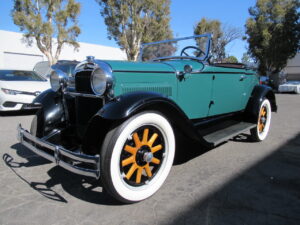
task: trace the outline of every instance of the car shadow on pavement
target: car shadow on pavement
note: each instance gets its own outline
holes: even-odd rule
[[[211,191],[203,198],[192,201],[180,212],[168,219],[168,224],[231,224],[254,224],[258,225],[271,224],[283,224],[296,225],[300,224],[300,132],[295,137],[284,143],[274,152],[242,171],[238,171],[221,185]]]
[[[240,134],[236,136],[231,139],[230,140],[230,141],[237,142],[243,142],[247,143],[256,142],[251,139],[251,135],[250,134],[246,134],[242,133],[243,134]]]
[[[173,165],[178,165],[183,164],[213,149],[214,148],[209,148],[205,146],[201,145],[201,143],[193,140],[187,137],[180,135],[176,137],[176,148],[174,161]]]
[[[14,173],[24,182],[43,196],[49,199],[56,201],[67,203],[66,199],[50,188],[52,186],[47,183],[30,182],[23,177],[17,172],[16,168],[19,168],[25,166],[27,167],[33,164],[29,163],[29,164],[24,163],[20,163],[16,162],[12,156],[6,153],[5,153],[2,158],[5,163],[12,171]]]
[[[15,160],[12,156],[6,153],[2,156],[3,160],[8,167],[22,180],[35,190],[45,197],[49,199],[62,202],[67,203],[66,199],[53,190],[53,187],[57,185],[61,185],[66,192],[75,197],[82,200],[93,203],[97,204],[110,205],[122,205],[122,203],[118,202],[111,197],[109,195],[102,187],[100,181],[93,178],[91,178],[72,173],[60,167],[53,165],[53,167],[47,172],[50,178],[45,182],[36,182],[27,180],[19,174],[17,168],[28,167],[33,167],[53,163],[37,155],[31,151],[21,144],[18,143],[11,146],[11,148],[15,150],[17,155],[22,158],[28,162],[19,162]]]

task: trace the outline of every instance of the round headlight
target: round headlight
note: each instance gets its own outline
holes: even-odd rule
[[[113,85],[113,77],[111,68],[106,64],[105,63],[101,63],[100,65],[93,70],[91,77],[91,86],[94,93],[94,94],[99,95],[103,95],[107,89]]]
[[[56,92],[57,91],[62,87],[66,87],[67,85],[68,80],[68,76],[63,72],[60,70],[53,70],[51,73],[50,78],[50,82],[52,90]]]

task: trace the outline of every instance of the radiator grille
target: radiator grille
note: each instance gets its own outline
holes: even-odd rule
[[[90,75],[91,77],[91,71],[81,71],[83,72],[78,72],[75,77],[75,88],[77,92],[82,93],[93,94],[93,92],[91,88]]]

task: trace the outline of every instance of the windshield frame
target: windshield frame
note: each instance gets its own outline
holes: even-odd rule
[[[206,61],[208,59],[210,51],[212,35],[211,33],[205,33],[207,34],[196,35],[187,37],[179,38],[172,39],[154,42],[142,44],[140,48],[140,52],[138,61],[143,62],[145,62],[142,60],[143,54],[143,49],[148,46],[153,45],[164,43],[172,42],[176,42],[184,40],[193,39],[197,38],[206,37],[207,39],[205,53],[206,54],[202,57],[184,56],[171,56],[155,58],[148,61],[154,61],[178,59],[190,59],[202,61]]]

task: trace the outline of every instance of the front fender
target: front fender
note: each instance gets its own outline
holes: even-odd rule
[[[142,111],[151,110],[162,113],[169,121],[174,129],[182,131],[183,134],[195,140],[201,141],[202,139],[204,144],[207,143],[199,136],[192,123],[186,115],[174,101],[158,93],[152,92],[131,92],[118,97],[114,100],[108,103],[107,102],[90,121],[88,127],[84,140],[84,148],[86,153],[97,154],[104,138],[106,134],[114,124],[122,122],[133,115]]]
[[[174,109],[182,116],[187,119],[185,113],[179,108],[175,102],[168,98],[158,93],[152,92],[144,92],[141,91],[137,92],[132,92],[119,96],[114,100],[104,105],[104,107],[96,114],[105,119],[113,120],[117,120],[124,119],[139,111],[146,108],[150,108],[155,105],[168,105],[169,109]]]
[[[61,98],[61,95],[51,89],[48,89],[40,94],[33,102],[33,104],[40,105],[41,107],[37,112],[35,117],[32,122],[31,127],[31,133],[37,136],[37,137],[41,137],[45,135],[45,133],[46,133],[52,130],[54,125],[59,122],[61,122],[62,119],[64,115],[63,106]]]

